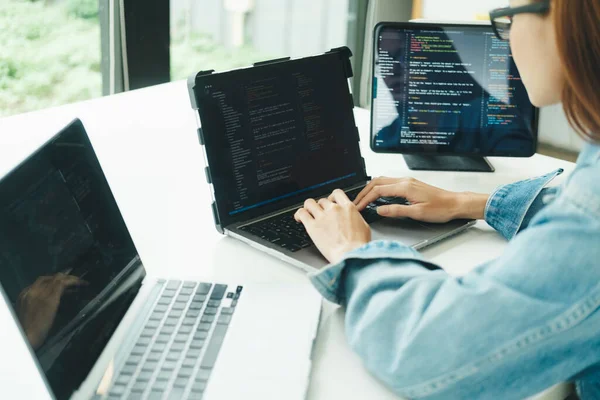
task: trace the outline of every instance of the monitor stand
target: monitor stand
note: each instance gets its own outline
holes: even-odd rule
[[[495,172],[494,168],[485,157],[471,156],[456,156],[434,155],[411,155],[405,154],[403,156],[410,170],[438,171],[450,171],[473,172]]]

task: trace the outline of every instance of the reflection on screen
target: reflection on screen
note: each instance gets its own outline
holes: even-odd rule
[[[137,253],[93,150],[81,125],[75,123],[0,182],[0,282],[57,398],[67,398],[86,376],[136,294],[138,282],[131,286],[118,285],[118,278],[123,277],[127,268],[136,265]]]
[[[216,194],[220,197],[220,204],[227,204],[227,215],[232,216],[356,176],[361,166],[356,133],[351,113],[347,80],[338,55],[321,57],[239,71],[227,74],[206,77],[199,101],[202,122]]]
[[[452,28],[440,29],[413,28],[409,29],[386,27],[379,31],[375,70],[373,112],[374,145],[378,149],[492,155],[531,155],[535,136],[532,130],[534,114],[533,109],[512,58],[508,42],[499,41],[489,27]]]

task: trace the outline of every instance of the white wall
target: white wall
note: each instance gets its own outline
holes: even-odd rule
[[[549,144],[556,147],[574,151],[579,151],[583,148],[584,143],[570,126],[566,117],[563,111],[562,105],[554,105],[556,106],[547,107],[541,110],[539,125],[539,139],[541,143]]]

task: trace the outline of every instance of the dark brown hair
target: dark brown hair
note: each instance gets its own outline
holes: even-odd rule
[[[552,12],[556,29],[558,50],[565,73],[566,81],[562,96],[563,107],[570,123],[577,133],[588,140],[600,143],[600,0],[552,0]]]

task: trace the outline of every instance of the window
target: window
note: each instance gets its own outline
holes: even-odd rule
[[[88,99],[107,94],[163,82],[185,78],[202,69],[227,70],[274,58],[315,55],[336,47],[347,45],[354,48],[356,29],[356,15],[353,9],[367,0],[159,0],[149,3],[143,0],[0,0],[0,117]],[[162,17],[170,7],[170,20]]]
[[[0,0],[0,117],[97,97],[102,94],[102,85],[100,39],[100,29],[98,17],[98,0]]]
[[[183,79],[202,69],[213,69],[220,71],[250,65],[255,62],[284,57],[300,57],[318,54],[336,47],[347,45],[347,38],[350,0],[170,0],[171,13],[171,80]]]

